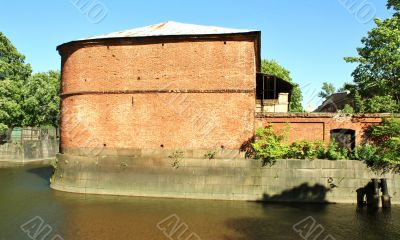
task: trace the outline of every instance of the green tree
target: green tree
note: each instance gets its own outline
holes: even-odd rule
[[[394,113],[399,111],[397,101],[393,100],[391,96],[375,96],[373,97],[368,99],[364,101],[365,112],[374,113]]]
[[[59,96],[60,92],[60,75],[59,71],[50,71],[46,73],[39,73],[32,75],[31,66],[25,63],[25,57],[20,53],[17,50],[5,36],[0,31],[0,134],[9,128],[20,126],[58,126],[59,110],[60,100]]]
[[[302,94],[299,85],[295,83],[292,79],[290,75],[290,71],[289,71],[279,64],[277,61],[273,60],[262,60],[261,67],[261,71],[262,73],[272,75],[280,78],[291,83],[293,86],[289,107],[289,111],[292,112],[302,112],[304,111],[301,103],[302,99]]]
[[[3,33],[0,32],[0,130],[3,131],[8,128],[22,125],[24,115],[20,104],[23,102],[23,88],[27,80],[31,73],[31,69],[30,65],[25,63],[25,57],[20,53],[16,49]]]
[[[353,114],[354,112],[354,108],[348,104],[345,104],[342,110],[341,111],[342,113],[346,113]]]
[[[25,64],[25,56],[18,52],[16,48],[12,44],[8,38],[2,33],[0,31],[0,80],[10,79],[11,80],[21,80],[25,81],[31,74],[31,67],[29,64]]]
[[[400,11],[400,0],[388,0],[387,6],[389,9],[392,8],[397,11]]]
[[[0,129],[3,131],[9,128],[16,126],[21,126],[23,121],[23,117],[24,115],[20,104],[23,102],[23,92],[24,82],[19,80],[14,80],[6,79],[0,81]]]
[[[50,71],[46,73],[38,73],[31,76],[28,80],[26,85],[24,89],[24,101],[22,105],[24,114],[23,126],[58,126],[60,99],[59,95],[60,93],[60,71]]]
[[[400,14],[399,16],[400,5],[399,0],[389,0],[388,4],[388,8],[393,8],[396,12],[392,17],[385,20],[375,19],[376,27],[369,31],[368,35],[362,39],[363,47],[357,49],[359,57],[353,57],[345,58],[346,62],[358,63],[358,65],[352,74],[356,88],[363,99],[370,98],[377,96],[389,96],[399,104],[400,100],[400,27]]]
[[[367,139],[371,141],[376,147],[376,151],[373,152],[373,156],[366,159],[367,165],[375,169],[383,170],[384,172],[388,171],[392,171],[400,173],[400,119],[396,118],[388,118],[383,120],[381,124],[371,126],[367,129],[366,134]]]
[[[354,100],[355,108],[355,112],[358,113],[364,113],[365,111],[365,103],[358,91],[354,91],[356,92],[352,92]]]
[[[318,96],[322,98],[326,98],[331,95],[335,93],[336,92],[336,88],[335,87],[332,83],[324,82],[322,87],[322,91],[320,92]]]

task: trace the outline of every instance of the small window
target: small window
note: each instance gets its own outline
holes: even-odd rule
[[[355,130],[349,129],[333,129],[335,130],[331,130],[331,138],[329,139],[336,141],[339,145],[339,146],[343,148],[347,148],[349,151],[353,151],[355,148]]]

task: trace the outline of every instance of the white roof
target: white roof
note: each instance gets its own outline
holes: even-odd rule
[[[210,26],[206,26],[190,24],[181,23],[170,21],[162,23],[138,28],[117,32],[101,35],[90,37],[82,40],[98,39],[109,38],[137,37],[160,36],[183,35],[201,35],[218,34],[222,34],[243,33],[254,32],[254,30],[233,29]]]

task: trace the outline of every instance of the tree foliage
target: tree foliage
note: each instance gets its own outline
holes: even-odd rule
[[[263,161],[263,165],[273,165],[277,159],[283,159],[287,154],[288,150],[288,146],[285,144],[283,142],[285,138],[283,134],[279,134],[274,132],[271,126],[265,128],[260,128],[256,130],[256,139],[252,146],[254,150],[255,155],[254,156],[255,158]]]
[[[287,141],[287,133],[290,129],[289,124],[286,129],[281,130],[280,132],[274,131],[270,124],[267,128],[261,128],[256,130],[256,137],[254,142],[252,145],[252,155],[255,159],[262,160],[264,166],[267,165],[273,165],[277,160],[282,159],[323,159],[327,158],[333,160],[349,160],[350,154],[347,148],[342,148],[336,141],[332,141],[327,148],[322,141],[309,141],[305,140],[293,142],[289,144]]]
[[[343,147],[331,138],[330,145],[326,146],[320,141],[296,141],[290,144],[286,141],[287,137],[287,130],[280,132],[275,132],[270,124],[267,128],[257,129],[255,141],[252,145],[252,157],[263,161],[263,165],[273,165],[278,159],[316,159],[345,160],[349,159],[366,161],[364,162],[374,170],[385,172],[393,171],[400,174],[400,118],[388,118],[383,120],[381,124],[369,126],[365,133],[365,141],[350,152],[347,148]]]
[[[0,129],[3,131],[9,127],[21,125],[23,120],[23,113],[21,105],[23,101],[23,88],[27,79],[31,73],[31,68],[29,64],[25,64],[25,57],[20,53],[17,50],[6,37],[5,35],[0,32]]]
[[[322,91],[320,92],[318,96],[322,98],[326,98],[331,95],[335,93],[336,92],[336,88],[335,87],[332,83],[324,82],[322,87]]]
[[[354,113],[354,108],[348,104],[345,104],[342,110],[339,110],[343,113],[352,114]]]
[[[359,57],[353,57],[345,58],[346,62],[358,63],[358,65],[352,74],[354,78],[355,88],[363,98],[371,98],[375,96],[390,96],[398,105],[400,101],[400,15],[395,13],[392,17],[385,20],[375,19],[376,27],[369,31],[367,36],[362,39],[363,47],[357,49]],[[398,11],[399,9],[399,0],[393,1],[388,1],[388,7],[392,7]]]
[[[26,126],[58,126],[59,113],[60,97],[60,71],[50,71],[46,73],[38,73],[33,75],[29,78],[24,90],[25,95],[23,105],[24,116],[23,125]]]
[[[400,0],[388,0],[387,6],[389,9],[392,8],[397,11],[400,11]]]
[[[24,96],[23,89],[24,85],[24,81],[18,80],[5,79],[0,81],[0,128],[4,129],[15,126],[21,126],[22,124],[24,115],[22,109],[21,104],[23,101]]]
[[[11,80],[19,80],[24,81],[30,76],[31,72],[31,68],[29,64],[25,64],[25,56],[18,52],[16,48],[12,44],[3,33],[0,32],[0,81],[8,79]]]
[[[389,171],[400,172],[400,119],[396,118],[387,118],[389,119],[384,119],[382,123],[378,125],[372,126],[367,129],[366,135],[368,140],[373,143],[373,146],[368,148],[371,148],[371,155],[366,157],[365,161],[371,168],[385,172]]]
[[[376,27],[369,31],[367,36],[362,39],[363,47],[357,48],[358,56],[345,58],[346,62],[357,63],[358,65],[351,75],[354,77],[354,84],[347,84],[344,88],[351,91],[354,100],[356,112],[400,112],[400,13],[400,0],[388,0],[387,7],[395,11],[392,17],[385,20],[375,19]]]
[[[289,111],[292,112],[302,112],[304,111],[302,105],[301,100],[302,102],[302,94],[299,85],[295,83],[292,79],[290,75],[290,71],[289,71],[279,64],[277,61],[273,60],[262,60],[261,67],[261,71],[262,73],[272,75],[280,78],[293,84],[293,88],[290,101],[289,107]]]
[[[364,107],[364,112],[371,113],[393,113],[398,112],[398,105],[396,101],[390,96],[374,96],[374,97],[364,100],[364,103],[362,103]]]
[[[32,75],[31,66],[25,63],[25,57],[20,53],[17,50],[6,37],[5,35],[0,32],[0,131],[4,132],[7,128],[11,128],[17,126],[39,126],[48,125],[57,126],[58,120],[59,108],[60,98],[59,100],[60,73],[55,71],[51,71],[47,73],[40,73]]]
[[[399,137],[400,135],[400,119],[396,118],[387,118],[383,120],[381,124],[372,126],[368,128],[366,134],[367,138],[373,142],[378,145],[382,145],[390,139],[395,137]]]

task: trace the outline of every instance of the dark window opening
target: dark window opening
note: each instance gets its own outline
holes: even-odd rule
[[[331,140],[333,140],[337,142],[341,148],[347,148],[350,152],[354,150],[355,148],[355,130],[349,129],[333,129],[335,130],[331,130]]]
[[[278,77],[262,74],[257,74],[256,85],[256,97],[258,100],[267,99],[278,99],[279,95],[279,93],[291,93],[293,87],[292,84]]]

